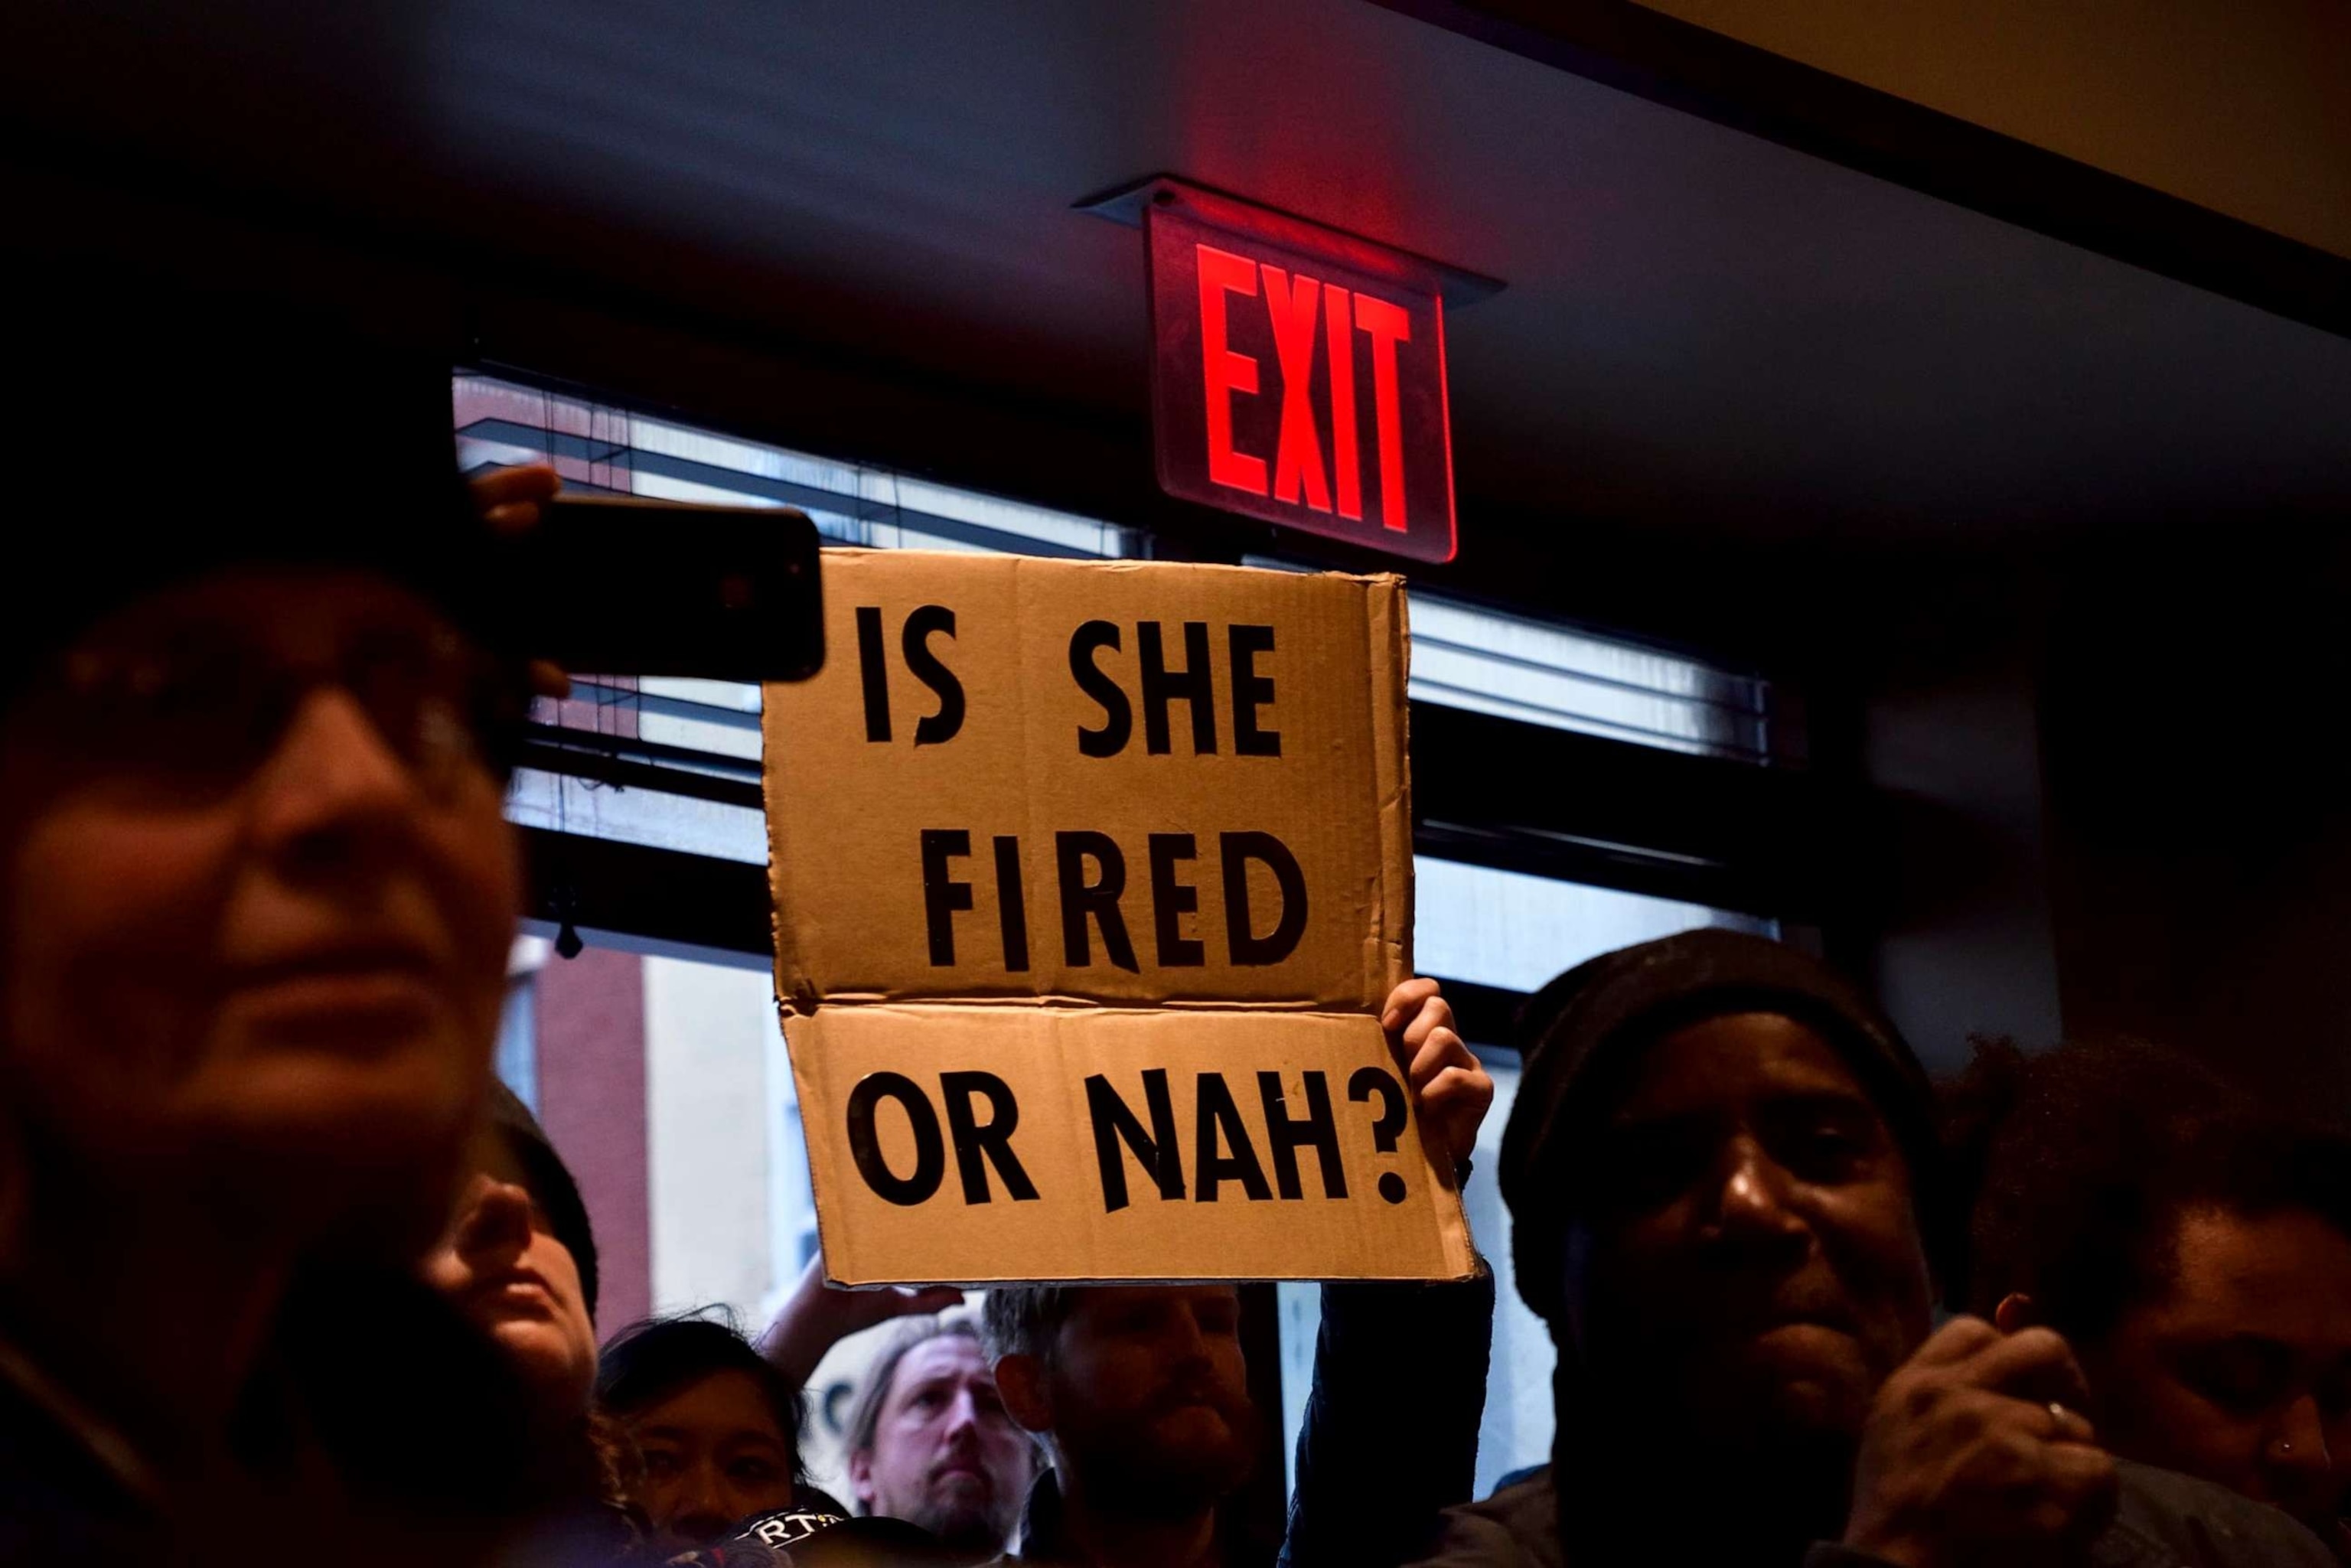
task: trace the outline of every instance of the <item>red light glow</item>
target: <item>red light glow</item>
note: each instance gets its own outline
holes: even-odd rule
[[[1229,350],[1227,326],[1226,294],[1253,296],[1258,292],[1256,268],[1248,259],[1205,245],[1196,246],[1209,477],[1214,483],[1263,496],[1269,492],[1264,460],[1238,452],[1233,444],[1231,399],[1235,393],[1256,394],[1259,388],[1258,361]]]
[[[1395,277],[1369,276],[1347,265],[1356,255],[1322,256],[1203,224],[1184,212],[1149,210],[1155,354],[1155,424],[1162,486],[1180,497],[1420,559],[1448,560],[1456,544],[1440,297],[1433,287],[1416,291]]]
[[[1315,345],[1314,324],[1322,286],[1314,279],[1300,276],[1293,289],[1289,273],[1269,264],[1259,264],[1285,390],[1311,386]],[[1294,504],[1300,501],[1302,484],[1304,504],[1325,514],[1331,507],[1311,397],[1284,395],[1272,490],[1275,500]]]

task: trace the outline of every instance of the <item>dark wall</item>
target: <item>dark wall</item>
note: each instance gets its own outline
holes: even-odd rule
[[[2071,1038],[2136,1036],[2179,1047],[2287,1109],[2351,1118],[2351,737],[2345,733],[2351,657],[2344,643],[2351,562],[2339,520],[2303,517],[2205,529],[2105,534],[2057,553],[1983,559],[1959,570],[1890,570],[1875,582],[1876,632],[1851,638],[1830,675],[1855,683],[1850,763],[1874,788],[1856,939],[1837,956],[1867,973],[1891,1012],[1938,1074],[1964,1065],[1970,1034],[2009,1034],[2030,1050]]]
[[[2058,969],[2054,954],[2040,751],[2039,695],[2023,653],[2011,645],[1985,647],[1972,668],[1890,683],[1871,694],[1865,710],[1867,777],[1885,804],[1885,868],[1868,963],[1880,999],[1934,1074],[1952,1074],[1966,1065],[1970,1036],[2000,1035],[2037,1045],[2061,1034]]]
[[[2346,556],[2335,528],[2309,521],[2220,537],[2155,541],[2069,562],[2052,625],[2041,723],[2050,813],[2055,941],[2066,1030],[2076,1036],[2137,1034],[2191,1050],[2224,1071],[2301,1110],[2351,1113],[2351,749],[2345,737]]]

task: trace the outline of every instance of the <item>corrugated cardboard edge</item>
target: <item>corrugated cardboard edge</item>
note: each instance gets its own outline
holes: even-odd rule
[[[763,690],[761,733],[763,752],[763,813],[768,839],[768,855],[769,917],[773,956],[772,985],[777,1003],[785,1016],[812,1012],[820,1000],[811,989],[803,994],[794,992],[789,977],[806,971],[782,913],[790,901],[785,869],[793,863],[787,826],[788,813],[778,812],[765,795],[764,779],[779,765],[773,760],[789,755],[780,738],[777,706],[767,699]]]
[[[1382,852],[1381,927],[1373,936],[1379,949],[1371,956],[1371,1009],[1378,1011],[1391,990],[1412,974],[1412,936],[1414,917],[1413,816],[1410,782],[1408,685],[1409,664],[1408,610],[1404,579],[1392,573],[1361,580],[1368,599],[1367,699],[1374,741],[1376,800]]]

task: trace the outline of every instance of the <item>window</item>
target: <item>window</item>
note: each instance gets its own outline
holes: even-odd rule
[[[1531,992],[1577,962],[1605,951],[1699,926],[1717,925],[1775,935],[1775,923],[1694,904],[1458,862],[1424,854],[1416,858],[1416,965],[1426,973],[1518,992]],[[1477,1042],[1499,1047],[1503,1040]]]
[[[1090,518],[959,490],[896,474],[720,435],[593,402],[476,373],[458,372],[453,383],[460,465],[466,470],[538,461],[553,461],[569,486],[609,493],[730,505],[799,506],[831,542],[877,548],[967,549],[1078,558],[1123,558],[1143,554],[1141,533]]]
[[[460,372],[452,380],[459,462],[466,472],[530,462],[553,462],[569,488],[723,505],[799,506],[828,541],[854,546],[1028,553],[1071,558],[1125,558],[1144,553],[1142,534],[1089,518],[958,490],[893,473],[736,439],[483,374]],[[571,700],[534,705],[535,743],[509,796],[508,817],[523,825],[760,864],[768,858],[764,820],[758,805],[760,694],[756,685],[594,675],[577,680]],[[615,787],[615,768],[582,767],[591,757],[669,774],[668,790]]]
[[[1410,609],[1412,645],[1411,696],[1418,700],[1669,749],[1761,762],[1771,757],[1766,682],[1635,644],[1599,638],[1424,593],[1414,595]]]
[[[772,1003],[761,925],[733,952],[681,956],[654,939],[521,975],[500,1046],[500,1070],[538,1103],[551,1133],[580,1166],[607,1257],[606,1331],[641,1312],[725,1302],[755,1332],[779,1302],[816,1244],[798,1103]],[[467,468],[552,458],[569,486],[677,499],[802,507],[828,538],[843,543],[1104,558],[1146,556],[1150,540],[1135,530],[708,432],[482,374],[455,378],[458,448]],[[731,862],[754,877],[768,857],[759,795],[759,690],[753,685],[611,675],[580,678],[569,700],[540,703],[507,814],[527,827]],[[1759,676],[1422,592],[1412,599],[1413,701],[1523,726],[1689,758],[1688,767],[1768,762],[1789,749],[1770,726],[1774,693]],[[1512,869],[1507,826],[1463,850],[1459,834],[1429,845],[1480,855],[1480,864],[1425,852],[1416,858],[1417,967],[1505,1003],[1597,952],[1699,925],[1773,931],[1769,918]],[[1550,1339],[1516,1297],[1495,1166],[1519,1072],[1488,1007],[1489,1028],[1468,1030],[1498,1084],[1467,1198],[1473,1229],[1498,1278],[1499,1301],[1478,1472],[1481,1496],[1502,1474],[1548,1459],[1552,1427]],[[839,1481],[838,1429],[871,1341],[843,1344],[812,1385],[810,1461],[820,1485]],[[1320,1306],[1313,1286],[1281,1288],[1286,1428],[1293,1449]]]
[[[1412,700],[1669,750],[1762,763],[1774,756],[1770,682],[1627,640],[1597,636],[1416,589],[1409,601]],[[1293,570],[1308,569],[1277,557],[1249,557],[1244,564]]]

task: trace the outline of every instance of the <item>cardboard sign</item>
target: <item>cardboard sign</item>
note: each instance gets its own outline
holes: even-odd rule
[[[1425,1157],[1375,1014],[1409,964],[1410,803],[1405,764],[1405,610],[1398,580],[1192,566],[828,550],[825,602],[832,659],[814,681],[768,688],[764,721],[778,987],[807,1132],[828,1269],[843,1283],[1061,1279],[1453,1278],[1473,1267],[1458,1194]]]
[[[1443,563],[1457,551],[1442,296],[1434,279],[1416,287],[1393,269],[1378,277],[1353,264],[1364,241],[1318,252],[1204,222],[1188,208],[1146,207],[1154,331],[1154,423],[1159,482],[1172,496],[1408,558]]]
[[[842,1282],[1084,1279],[1451,1278],[1468,1270],[1457,1200],[1424,1159],[1377,1019],[1363,1015],[1107,1010],[1002,1007],[872,1006],[829,1008],[786,1024],[804,1109],[827,1267]]]

